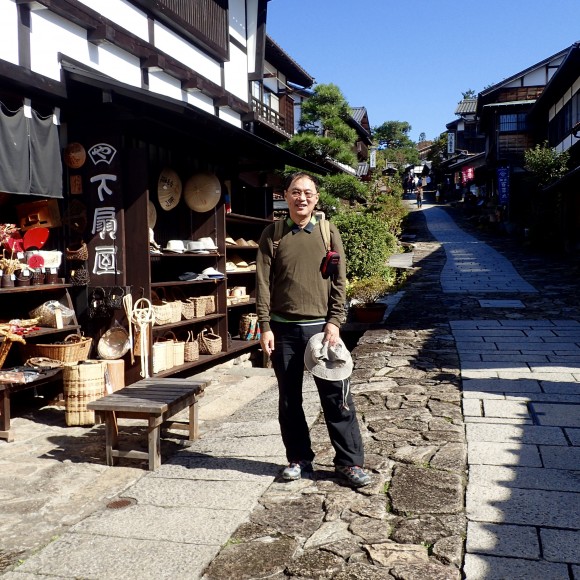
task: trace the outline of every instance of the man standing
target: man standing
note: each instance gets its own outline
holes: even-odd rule
[[[339,329],[344,319],[346,271],[343,247],[338,230],[330,223],[330,239],[332,249],[341,255],[337,275],[323,278],[320,267],[327,251],[320,224],[313,215],[318,198],[317,184],[312,177],[304,173],[296,173],[288,179],[284,194],[289,210],[289,217],[285,222],[279,239],[274,240],[276,228],[273,224],[267,226],[260,239],[257,260],[257,314],[262,332],[261,347],[270,355],[279,386],[279,423],[289,465],[282,471],[282,477],[287,480],[299,479],[303,472],[311,472],[314,455],[303,407],[302,391],[304,367],[304,355],[309,339],[317,333],[324,333],[323,342],[333,346],[340,342]],[[372,479],[362,468],[364,457],[363,446],[353,401],[348,388],[348,382],[327,380],[314,376],[331,442],[335,451],[334,465],[337,473],[355,487],[367,486]]]

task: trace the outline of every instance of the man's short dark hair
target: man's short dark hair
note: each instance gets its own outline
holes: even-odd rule
[[[305,177],[309,179],[313,182],[318,192],[319,184],[318,180],[315,176],[305,172],[296,172],[289,175],[286,179],[285,184],[285,188],[284,186],[285,191],[289,189],[292,182],[297,179]]]

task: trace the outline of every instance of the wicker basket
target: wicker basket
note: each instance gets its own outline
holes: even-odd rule
[[[173,362],[173,352],[172,345],[167,341],[158,339],[152,346],[152,359],[153,373],[156,374],[170,368],[168,365],[168,350],[171,346],[171,362]]]
[[[213,355],[221,352],[222,346],[222,337],[214,333],[212,328],[205,327],[198,335],[199,348],[200,354],[206,354]]]
[[[194,307],[194,317],[197,318],[204,317],[206,314],[206,305],[207,301],[206,301],[205,297],[193,297],[188,299],[188,302],[192,303]]]
[[[169,295],[164,288],[157,288],[157,295],[161,300],[162,304],[169,304],[171,314],[169,323],[173,323],[180,322],[182,317],[182,304],[181,300],[171,299]]]
[[[172,322],[174,315],[174,311],[172,307],[169,303],[162,301],[161,299],[155,291],[151,291],[151,302],[153,309],[155,318],[154,325],[160,325],[169,324]]]
[[[185,362],[191,362],[195,361],[199,359],[199,342],[195,339],[192,331],[189,331],[187,340],[185,341],[184,348],[184,358]]]
[[[210,295],[203,297],[206,299],[205,312],[206,315],[210,314],[214,314],[216,311],[216,305],[215,296],[211,295]]]
[[[88,247],[84,241],[75,249],[66,248],[66,260],[87,261],[89,256],[88,251]]]
[[[168,331],[170,332],[165,333],[164,338],[167,339],[170,344],[172,344],[173,350],[173,366],[179,366],[184,364],[185,360],[185,341],[180,341],[178,339],[173,331]]]
[[[65,408],[65,421],[68,426],[83,425],[91,425],[95,423],[95,412],[87,410],[86,404],[103,396],[105,389],[105,378],[106,362],[93,360],[83,362],[79,364],[65,364],[63,368],[63,384]]]
[[[196,307],[179,287],[170,287],[167,291],[168,295],[172,300],[181,302],[181,315],[184,319],[189,320],[196,317]]]
[[[26,358],[43,357],[68,363],[77,363],[88,359],[92,344],[92,339],[75,334],[66,336],[63,342],[47,344],[28,344],[23,347],[26,354]]]
[[[56,300],[52,300],[44,303],[32,310],[29,314],[31,318],[39,318],[39,325],[44,327],[57,328],[57,310],[59,310],[62,317],[62,321],[65,326],[71,322],[74,316],[74,311]]]

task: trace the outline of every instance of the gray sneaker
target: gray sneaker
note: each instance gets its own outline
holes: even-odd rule
[[[312,472],[312,463],[308,461],[303,460],[296,462],[291,462],[282,472],[282,478],[287,481],[296,480],[300,479],[303,471],[306,472]]]
[[[371,484],[371,478],[361,467],[357,466],[335,466],[335,470],[338,474],[344,478],[354,487],[362,487]]]

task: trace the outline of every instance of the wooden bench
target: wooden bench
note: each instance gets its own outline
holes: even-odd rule
[[[161,464],[160,443],[162,426],[166,428],[188,430],[189,440],[198,439],[198,398],[203,396],[206,382],[194,381],[187,379],[161,378],[151,378],[139,381],[87,404],[87,408],[94,411],[98,417],[104,418],[106,434],[106,460],[108,465],[114,465],[119,457],[126,458],[149,459],[149,470],[155,471]],[[148,453],[136,450],[121,450],[118,446],[119,435],[117,418],[144,419],[148,420]],[[170,420],[178,413],[187,408],[189,409],[189,421],[180,421]]]

